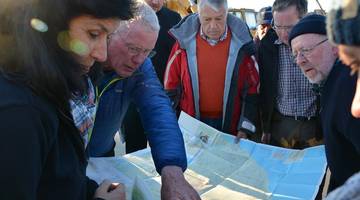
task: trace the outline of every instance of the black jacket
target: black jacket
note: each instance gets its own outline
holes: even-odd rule
[[[276,96],[278,93],[278,84],[279,62],[279,53],[278,45],[273,44],[278,38],[276,32],[271,28],[262,40],[261,40],[258,51],[258,59],[260,79],[260,103],[261,115],[263,126],[263,131],[269,134],[270,128],[271,119],[276,103]]]
[[[178,23],[181,19],[180,15],[176,12],[172,11],[165,7],[162,7],[162,9],[156,13],[159,21],[160,27],[159,35],[154,49],[156,51],[156,55],[151,59],[154,66],[159,79],[163,84],[163,79],[166,68],[166,66],[168,59],[170,53],[174,43],[175,43],[175,39],[168,34],[169,29],[171,28]]]
[[[25,86],[16,84],[7,80],[0,74],[0,146],[0,157],[1,161],[0,170],[1,183],[0,184],[0,199],[5,199],[9,200],[13,199],[30,200],[41,199],[58,200],[73,200],[92,199],[97,185],[94,181],[89,180],[85,175],[87,162],[84,152],[84,145],[79,133],[71,121],[66,119],[55,110],[56,109],[43,99],[37,96],[29,89]]]
[[[331,175],[331,179],[330,190],[341,185],[352,175],[360,170],[360,119],[354,118],[351,114],[351,105],[355,92],[357,77],[355,76],[350,77],[350,69],[339,62],[337,62],[330,73],[324,86],[321,98],[321,105],[322,109],[320,114],[324,132],[324,138],[327,161],[332,174]]]

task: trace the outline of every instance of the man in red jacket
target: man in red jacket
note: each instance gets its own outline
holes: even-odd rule
[[[188,16],[177,25],[170,30],[170,33],[177,41],[174,45],[168,61],[167,67],[164,78],[164,86],[172,100],[175,106],[218,130],[236,135],[240,138],[247,138],[256,131],[254,120],[256,116],[257,108],[257,98],[259,78],[258,74],[257,65],[254,58],[254,44],[246,24],[239,19],[228,13],[227,0],[201,0],[198,5],[199,13]]]

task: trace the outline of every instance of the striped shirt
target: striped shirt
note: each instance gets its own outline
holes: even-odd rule
[[[86,95],[73,94],[73,95],[69,102],[70,104],[71,112],[74,122],[75,125],[78,129],[80,133],[84,143],[86,149],[86,147],[90,139],[89,135],[90,136],[94,123],[96,111],[95,94],[94,87],[90,79],[87,76],[88,90]]]
[[[291,48],[283,43],[279,39],[275,41],[275,45],[279,45],[279,70],[278,93],[276,98],[277,108],[280,113],[287,116],[295,116],[310,117],[315,116],[316,112],[316,94],[313,92],[311,83],[307,79],[303,74],[300,68],[294,62],[291,55],[292,55]]]

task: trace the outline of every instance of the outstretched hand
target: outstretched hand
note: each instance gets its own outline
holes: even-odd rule
[[[161,192],[161,199],[164,200],[200,200],[200,198],[198,194],[195,190],[186,180],[184,176],[181,168],[177,166],[166,166],[162,169],[161,174],[162,183]]]

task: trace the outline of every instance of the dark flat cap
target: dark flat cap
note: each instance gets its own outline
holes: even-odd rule
[[[324,16],[315,14],[311,14],[313,15],[309,15],[301,19],[292,29],[289,35],[289,44],[291,44],[291,40],[300,35],[305,34],[311,33],[323,35],[326,35],[326,19]]]

